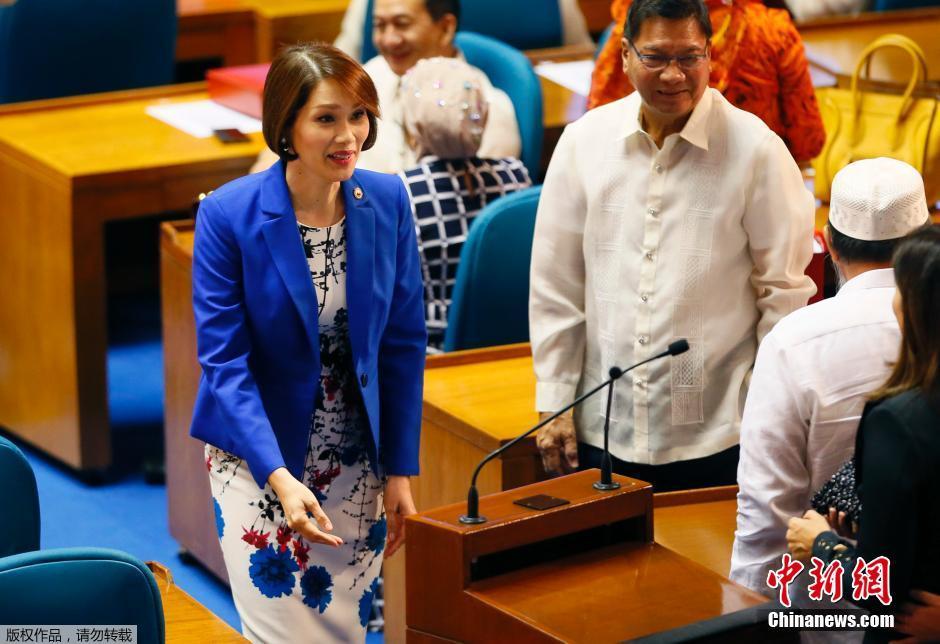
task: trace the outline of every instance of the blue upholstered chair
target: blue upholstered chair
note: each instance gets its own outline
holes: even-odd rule
[[[162,601],[153,573],[135,557],[115,550],[83,547],[30,552],[0,558],[0,624],[57,625],[137,625],[137,641],[141,644],[162,644],[166,640]]]
[[[40,546],[40,513],[37,486],[32,468],[19,448],[7,439],[0,437],[0,488],[3,492],[3,501],[0,505],[0,557],[38,550]]]
[[[177,24],[175,0],[19,0],[12,5],[0,8],[0,103],[4,103],[167,84],[173,81]]]
[[[482,210],[473,223],[462,251],[449,312],[443,350],[451,351],[528,341],[528,312],[529,270],[536,213],[541,185],[500,198]]]
[[[527,168],[534,182],[539,180],[543,133],[543,103],[540,83],[529,60],[519,51],[492,38],[475,33],[461,32],[456,35],[456,44],[464,54],[468,63],[483,71],[494,86],[507,94],[513,105],[519,127],[522,146],[520,158]]]
[[[489,36],[520,50],[563,46],[562,20],[557,0],[464,0],[461,4],[460,29]],[[362,62],[366,61],[378,54],[372,43],[372,17],[374,0],[369,0],[364,23],[362,55]]]

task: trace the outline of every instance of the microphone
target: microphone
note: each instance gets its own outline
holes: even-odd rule
[[[486,518],[479,515],[479,498],[476,481],[483,466],[534,432],[594,395],[605,387],[609,387],[604,435],[605,455],[602,465],[601,481],[594,484],[595,488],[603,490],[616,489],[620,487],[619,483],[613,483],[611,479],[611,464],[608,447],[609,421],[613,382],[637,367],[666,356],[681,354],[689,349],[688,341],[683,338],[672,343],[661,353],[635,364],[624,370],[613,366],[609,372],[609,379],[593,388],[509,442],[490,453],[478,464],[473,473],[467,499],[467,513],[459,517],[460,522],[466,524],[478,524],[486,522]],[[611,487],[598,487],[603,484]],[[606,484],[604,478],[606,465]]]
[[[608,491],[620,488],[620,484],[612,480],[612,460],[609,450],[609,432],[610,416],[614,383],[618,379],[624,374],[642,365],[664,357],[678,355],[689,350],[689,345],[687,339],[683,338],[670,343],[665,351],[633,365],[626,370],[622,370],[617,367],[612,367],[609,372],[608,393],[604,424],[604,448],[601,463],[601,479],[593,484],[594,488],[601,491]]]

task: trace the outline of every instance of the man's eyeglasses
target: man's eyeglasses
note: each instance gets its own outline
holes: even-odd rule
[[[631,48],[644,66],[651,71],[661,71],[665,69],[675,60],[681,70],[690,71],[695,69],[708,57],[707,54],[689,54],[677,56],[672,56],[656,54],[643,54],[639,52],[631,41],[628,42]]]

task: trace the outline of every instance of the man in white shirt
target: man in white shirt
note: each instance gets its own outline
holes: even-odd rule
[[[615,470],[652,482],[658,490],[734,482],[739,426],[750,371],[759,341],[780,318],[804,305],[815,289],[804,271],[812,254],[813,199],[784,143],[756,117],[734,107],[708,86],[710,22],[702,0],[636,0],[630,8],[623,38],[624,67],[637,91],[623,99],[593,110],[565,129],[551,160],[539,205],[531,267],[530,330],[537,383],[536,406],[544,417],[606,379],[611,366],[625,367],[660,352],[674,337],[687,337],[691,348],[687,353],[638,368],[617,382],[611,414],[610,441]],[[540,430],[537,441],[546,471],[562,472],[599,463],[606,399],[599,395]]]
[[[883,383],[899,351],[900,333],[892,308],[895,286],[890,258],[898,238],[929,221],[923,181],[915,169],[899,160],[883,158],[854,162],[834,177],[828,225],[824,230],[832,259],[843,284],[836,296],[795,312],[780,321],[762,341],[754,369],[742,422],[737,525],[730,578],[759,592],[772,593],[766,584],[768,570],[779,567],[781,555],[787,551],[787,520],[808,510],[811,497],[853,455],[857,426],[868,394]]]
[[[334,42],[335,46],[357,59],[361,58],[362,48],[362,43],[368,0],[350,0],[342,21],[341,32]],[[562,45],[581,45],[594,46],[583,14],[577,0],[557,0],[561,20],[562,32]],[[462,0],[467,3],[474,0]]]
[[[378,124],[378,135],[373,147],[361,154],[358,167],[381,172],[397,173],[417,164],[414,153],[406,143],[401,110],[401,78],[418,60],[442,56],[464,58],[453,44],[459,18],[459,0],[375,0],[373,12],[373,40],[380,54],[366,63],[364,67],[376,86],[381,114]],[[519,157],[521,150],[521,139],[514,109],[508,95],[487,83],[482,92],[489,103],[489,115],[478,155],[482,158]],[[264,150],[252,168],[252,172],[264,170],[278,159],[272,151]]]

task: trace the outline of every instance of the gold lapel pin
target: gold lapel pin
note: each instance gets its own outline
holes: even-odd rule
[[[354,188],[353,192],[353,196],[357,199],[362,199],[364,194],[361,188],[357,186],[357,187]]]

